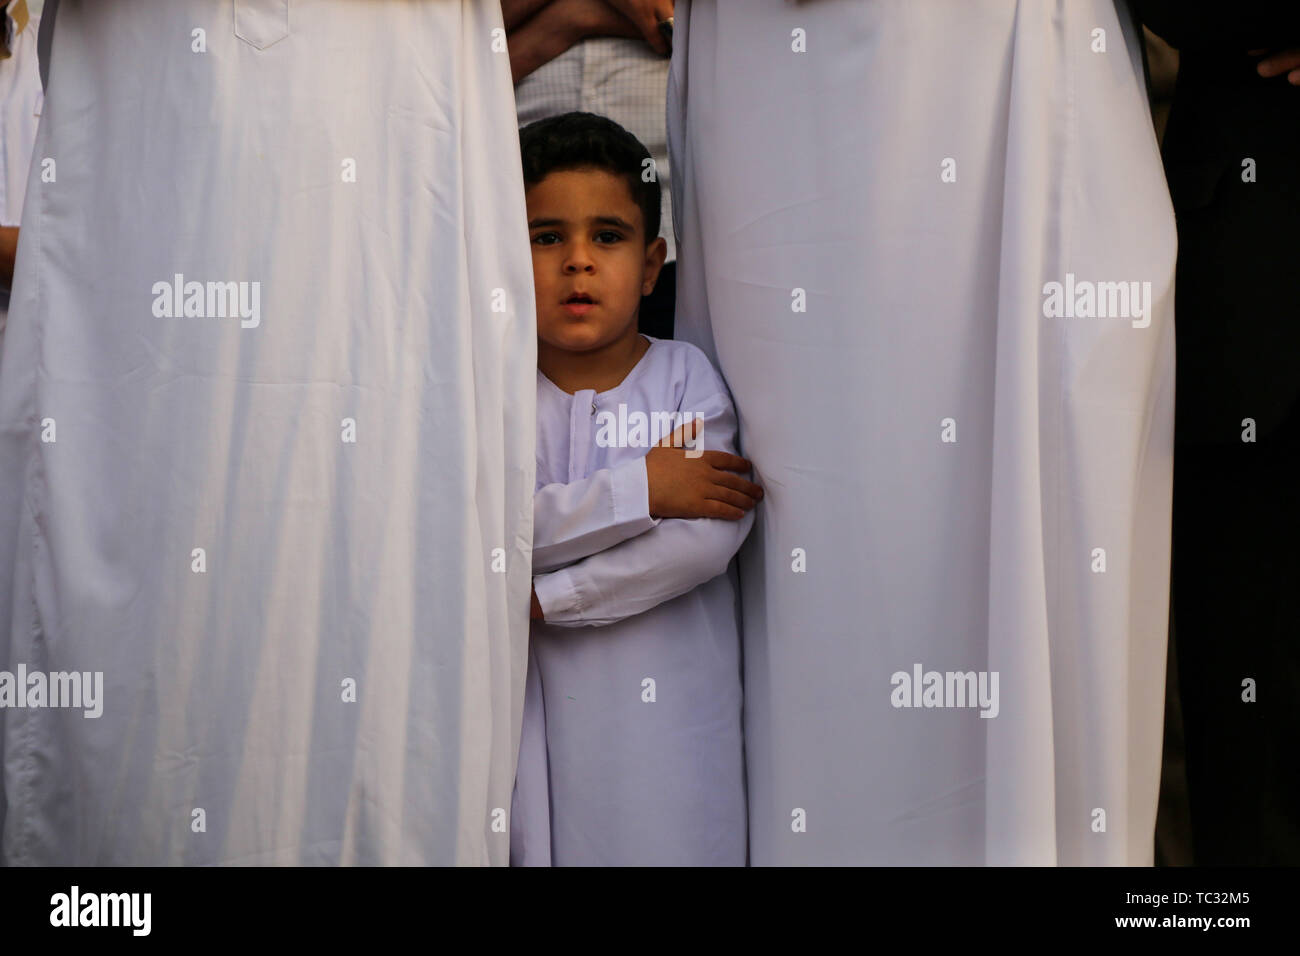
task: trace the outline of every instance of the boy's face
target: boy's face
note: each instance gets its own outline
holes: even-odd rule
[[[641,297],[652,290],[666,255],[666,244],[661,237],[646,245],[642,213],[625,180],[603,169],[555,171],[525,191],[533,262],[539,339],[557,349],[580,352],[595,350],[636,334],[636,321]]]

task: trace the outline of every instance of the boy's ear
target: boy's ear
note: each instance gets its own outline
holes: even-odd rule
[[[653,290],[666,259],[667,247],[665,239],[657,236],[651,243],[647,244],[646,249],[645,271],[643,284],[642,297],[649,295]]]

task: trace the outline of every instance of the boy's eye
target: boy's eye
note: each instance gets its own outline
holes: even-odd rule
[[[596,234],[596,238],[602,242],[614,243],[619,241],[623,238],[621,234],[612,230],[604,230]]]
[[[541,245],[551,245],[559,241],[559,237],[557,233],[553,232],[546,232],[539,234],[533,238],[532,242]]]

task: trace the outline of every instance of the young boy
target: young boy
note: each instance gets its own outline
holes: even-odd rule
[[[640,298],[652,289],[667,248],[658,234],[659,185],[642,177],[650,153],[631,134],[610,120],[587,113],[569,113],[528,125],[520,133],[535,282],[538,330],[537,483],[533,555],[534,591],[525,713],[512,816],[511,859],[515,865],[745,865],[746,848],[739,643],[730,561],[749,531],[761,489],[744,478],[751,465],[735,454],[737,418],[725,385],[702,352],[687,343],[645,337],[636,331]]]

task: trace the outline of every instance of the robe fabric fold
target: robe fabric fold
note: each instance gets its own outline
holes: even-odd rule
[[[103,674],[102,717],[53,706],[3,709],[3,860],[15,864],[504,864],[525,675],[534,453],[535,316],[525,210],[507,57],[490,49],[502,16],[496,3],[377,0],[64,1],[57,6],[38,155],[54,161],[58,176],[30,178],[13,302],[0,359],[0,668]]]
[[[679,251],[677,334],[714,356],[740,410],[740,445],[766,495],[741,555],[750,857],[753,864],[1150,864],[1159,779],[1167,615],[1172,441],[1174,222],[1145,98],[1140,50],[1127,13],[1107,0],[892,2],[678,0],[669,101],[669,137]]]

